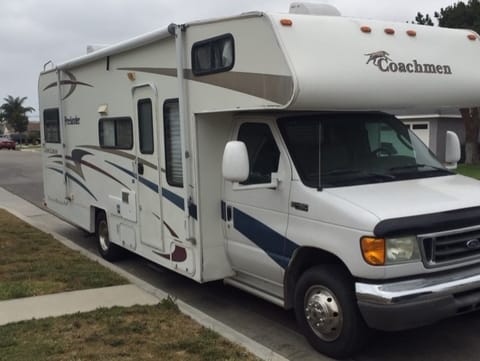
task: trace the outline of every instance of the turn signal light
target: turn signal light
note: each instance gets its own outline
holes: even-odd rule
[[[361,248],[363,257],[366,262],[371,265],[376,266],[385,265],[385,239],[381,238],[369,237],[363,237],[361,240]]]
[[[384,30],[386,34],[390,35],[394,35],[395,34],[395,30],[391,28],[387,28]]]
[[[417,31],[411,30],[407,30],[406,34],[407,32],[407,36],[408,35],[412,37],[415,37],[417,33],[415,32]]]
[[[477,39],[477,36],[473,34],[470,34],[466,37],[468,37],[468,39],[473,41]]]

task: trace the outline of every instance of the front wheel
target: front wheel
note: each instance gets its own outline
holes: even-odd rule
[[[102,212],[97,214],[96,221],[96,234],[98,251],[103,258],[109,261],[115,261],[121,259],[124,255],[125,251],[119,246],[110,242],[109,235],[107,219],[105,214],[106,213]]]
[[[358,309],[353,288],[353,282],[350,276],[340,265],[324,265],[314,267],[308,270],[300,277],[295,290],[295,313],[297,321],[303,333],[313,347],[320,352],[333,358],[344,358],[350,356],[360,349],[367,339],[368,329]]]

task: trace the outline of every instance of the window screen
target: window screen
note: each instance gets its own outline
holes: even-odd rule
[[[225,71],[232,70],[234,63],[234,43],[233,36],[230,34],[220,36],[195,43],[192,48],[192,70],[195,75],[203,75]]]
[[[245,123],[241,125],[238,135],[238,140],[244,142],[247,148],[250,166],[249,175],[248,179],[240,184],[244,184],[242,185],[269,183],[271,182],[271,174],[278,171],[280,153],[270,129],[268,125],[263,123]]]
[[[154,150],[153,122],[152,109],[152,103],[150,99],[142,99],[138,101],[137,108],[139,124],[139,133],[140,149],[141,153],[146,154],[152,154]]]
[[[101,147],[106,148],[132,149],[133,145],[133,139],[132,122],[131,118],[125,117],[120,118],[104,118],[100,119],[99,124],[99,142]]]
[[[60,131],[59,116],[59,112],[58,108],[48,109],[44,110],[43,114],[44,126],[44,135],[46,143],[60,143]]]
[[[180,127],[179,110],[178,98],[173,100],[169,100],[165,102],[163,111],[164,115],[164,125],[165,147],[166,175],[167,181],[169,185],[180,187],[183,187],[183,181],[182,158]]]

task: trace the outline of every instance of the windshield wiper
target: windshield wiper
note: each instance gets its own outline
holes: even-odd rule
[[[353,175],[351,176],[356,175],[361,176],[359,177],[363,179],[366,178],[375,178],[385,180],[392,180],[396,178],[394,175],[378,173],[365,171],[364,170],[346,169],[340,170],[342,169],[337,169],[339,170],[334,170],[323,174],[324,177],[329,176],[340,176],[344,175],[346,176]]]
[[[427,167],[433,169],[431,170],[446,172],[446,173],[450,173],[454,174],[452,172],[444,168],[430,165],[424,164],[412,164],[410,165],[400,166],[389,168],[389,171],[406,170],[416,169],[423,168]]]

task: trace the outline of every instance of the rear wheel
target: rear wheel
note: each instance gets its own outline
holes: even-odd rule
[[[314,267],[308,270],[300,277],[295,290],[295,312],[298,324],[305,336],[313,347],[322,353],[335,358],[344,358],[350,356],[360,349],[367,339],[368,329],[359,312],[353,288],[353,282],[347,272],[340,265],[324,265]]]
[[[104,212],[99,212],[96,218],[96,234],[98,251],[103,258],[109,261],[115,261],[120,259],[124,256],[125,252],[121,247],[115,244],[111,243],[109,237],[108,224],[106,216]]]

